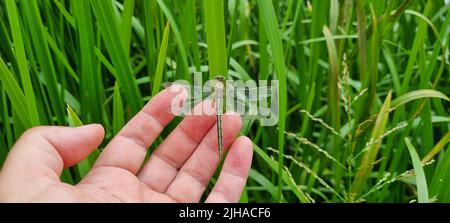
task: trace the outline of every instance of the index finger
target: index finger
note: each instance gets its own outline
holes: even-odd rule
[[[95,164],[94,168],[103,167],[115,167],[125,169],[134,174],[138,172],[142,165],[146,155],[147,149],[159,135],[165,127],[174,117],[173,105],[178,105],[184,102],[187,98],[187,91],[182,87],[175,85],[164,90],[154,97],[151,101],[147,103],[141,111],[128,122],[106,147],[97,160]]]

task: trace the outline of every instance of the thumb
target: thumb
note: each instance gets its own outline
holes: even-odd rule
[[[98,147],[103,140],[104,134],[104,130],[102,126],[98,124],[92,124],[79,127],[72,128],[68,127],[50,127],[47,131],[43,131],[42,134],[43,138],[58,152],[63,162],[63,167],[68,167],[72,166],[76,164],[88,156],[92,151]]]
[[[60,181],[59,177],[64,167],[67,167],[75,164],[84,158],[101,143],[104,135],[104,131],[102,125],[89,125],[75,128],[65,127],[53,127],[49,126],[32,128],[24,133],[12,148],[0,172],[0,199],[7,200],[10,198],[16,202],[21,198],[25,201],[34,196],[56,182]]]
[[[52,170],[59,176],[64,168],[74,165],[85,158],[102,142],[104,135],[104,130],[101,125],[95,124],[73,128],[69,127],[58,127],[50,126],[36,127],[26,131],[20,138],[13,147],[5,162],[3,170],[13,169],[17,173],[26,173],[38,171],[42,169]]]

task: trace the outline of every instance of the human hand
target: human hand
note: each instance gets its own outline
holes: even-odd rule
[[[213,175],[220,161],[217,146],[216,120],[215,115],[186,116],[182,121],[158,147],[145,164],[144,161],[147,150],[164,128],[174,117],[170,109],[171,101],[178,93],[166,89],[151,100],[111,141],[100,155],[92,169],[81,182],[75,185],[70,185],[60,181],[60,176],[64,167],[70,167],[87,157],[103,141],[104,131],[102,125],[89,125],[76,128],[62,127],[36,127],[25,132],[13,147],[0,173],[0,202],[199,202],[210,179]],[[223,117],[223,149],[231,147],[218,179],[206,202],[237,202],[245,185],[252,160],[252,142],[246,137],[236,137],[240,130],[242,122],[238,114],[226,113]],[[201,109],[203,102],[193,109]]]

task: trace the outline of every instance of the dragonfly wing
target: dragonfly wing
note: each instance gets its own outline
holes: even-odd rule
[[[243,118],[254,119],[265,118],[271,115],[271,108],[266,107],[261,105],[259,105],[257,101],[253,101],[237,99],[233,101],[234,105],[233,110],[240,114]],[[230,106],[232,105],[228,105],[226,106]]]
[[[252,102],[263,100],[270,97],[271,96],[272,88],[269,86],[265,86],[263,87],[248,88],[242,89],[238,89],[234,91],[234,95],[237,99],[247,101],[254,101]]]
[[[193,115],[191,112],[194,108],[196,106],[203,101],[207,99],[209,99],[213,101],[215,100],[215,95],[213,90],[207,88],[203,88],[199,86],[194,86],[186,84],[168,82],[163,84],[164,87],[169,87],[175,84],[178,86],[186,87],[185,88],[189,93],[181,108],[179,108],[180,112],[177,112],[178,116]]]
[[[199,100],[204,100],[204,99],[212,97],[213,93],[213,91],[209,89],[200,87],[201,86],[192,86],[184,84],[180,84],[183,86],[190,92],[188,98]],[[169,88],[175,83],[171,82],[166,82],[161,85],[165,88]]]

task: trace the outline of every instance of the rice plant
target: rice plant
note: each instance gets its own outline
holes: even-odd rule
[[[255,155],[249,179],[240,202],[450,202],[450,105],[450,3],[444,0],[157,0],[0,0],[0,166],[14,143],[25,130],[37,125],[61,125],[74,126],[91,123],[101,123],[107,130],[104,146],[144,104],[161,90],[162,83],[183,79],[192,82],[193,73],[201,73],[205,81],[218,74],[235,80],[279,80],[279,121],[276,127],[264,127],[255,122],[245,122],[241,133],[253,139]],[[76,184],[91,167],[100,152],[100,148],[84,161],[64,171],[62,181]],[[160,142],[175,125],[171,125],[161,137]]]

